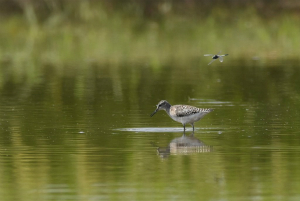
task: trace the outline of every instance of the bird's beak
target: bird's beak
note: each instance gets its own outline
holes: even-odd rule
[[[151,117],[158,111],[158,107],[150,116]]]

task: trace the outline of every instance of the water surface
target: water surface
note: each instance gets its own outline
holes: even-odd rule
[[[121,65],[89,65],[85,68],[65,67],[59,70],[53,66],[46,66],[32,77],[14,72],[11,68],[4,66],[1,70],[0,97],[0,182],[0,200],[200,200],[240,201],[245,200],[300,200],[300,158],[299,115],[300,103],[300,66],[291,62],[284,65],[279,62],[267,65],[257,63],[227,62],[222,63],[216,62],[208,67],[197,60],[183,65],[170,62],[158,67],[143,63],[133,63]],[[192,136],[192,129],[189,125],[184,136],[182,125],[171,120],[163,110],[150,117],[157,103],[164,99],[173,104],[189,104],[199,107],[214,108],[214,111],[195,124],[195,132]]]

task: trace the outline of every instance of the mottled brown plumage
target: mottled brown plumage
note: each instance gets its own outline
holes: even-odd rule
[[[173,105],[175,106],[171,106],[170,110],[170,114],[173,115],[175,115],[179,117],[182,117],[194,114],[201,113],[206,113],[210,112],[210,109],[198,108],[193,106],[185,105]]]

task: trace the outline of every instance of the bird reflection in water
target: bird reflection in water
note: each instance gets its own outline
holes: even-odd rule
[[[213,150],[213,146],[207,145],[202,141],[193,136],[195,135],[193,134],[187,136],[184,134],[180,137],[174,139],[170,142],[168,147],[158,147],[157,150],[158,153],[161,158],[166,158],[170,155],[185,155],[197,153],[203,153],[212,152]]]

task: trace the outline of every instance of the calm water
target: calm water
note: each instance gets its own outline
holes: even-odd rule
[[[1,76],[0,91],[0,200],[167,200],[202,200],[223,201],[262,200],[300,200],[300,112],[300,67],[291,63],[287,65],[275,64],[264,65],[259,63],[249,64],[230,62],[228,58],[224,63],[215,62],[210,66],[195,60],[185,65],[171,63],[159,67],[146,64],[125,64],[121,66],[87,66],[83,68],[75,66],[60,69],[50,66],[44,67],[32,76],[16,72],[11,68],[3,65],[0,71]],[[172,104],[188,104],[200,107],[214,108],[214,111],[195,124],[196,132],[192,136],[190,125],[184,137],[181,124],[172,121],[163,110],[150,117],[157,103],[165,98]]]

